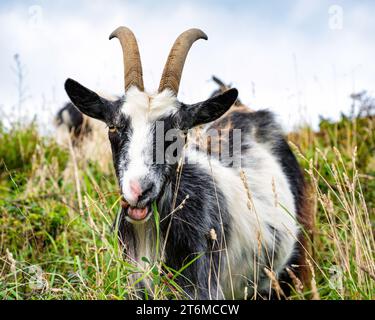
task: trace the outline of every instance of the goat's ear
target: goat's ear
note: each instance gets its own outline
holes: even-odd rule
[[[100,96],[94,92],[83,86],[77,82],[71,79],[67,79],[65,83],[65,89],[69,97],[74,105],[84,114],[90,117],[100,120],[105,121],[107,117],[106,110],[108,107],[108,101]]]
[[[179,127],[182,129],[189,129],[199,125],[211,122],[221,117],[235,102],[238,96],[238,90],[233,88],[217,96],[211,98],[207,100],[196,104],[190,105],[182,105],[180,109],[176,114]]]

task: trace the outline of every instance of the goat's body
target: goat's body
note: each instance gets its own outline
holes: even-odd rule
[[[299,233],[297,212],[302,200],[298,192],[303,186],[303,178],[298,165],[271,113],[262,111],[252,113],[241,111],[230,112],[207,128],[224,128],[241,129],[242,140],[241,147],[241,168],[227,166],[214,157],[208,158],[205,152],[197,151],[193,145],[186,152],[187,163],[182,166],[181,176],[172,178],[158,204],[161,222],[161,242],[166,241],[164,256],[166,265],[178,270],[199,254],[204,254],[182,273],[191,282],[180,276],[180,283],[192,298],[212,299],[223,298],[243,298],[245,287],[248,287],[248,295],[254,293],[253,288],[259,293],[265,294],[269,292],[270,280],[264,272],[264,268],[270,269],[277,277],[281,276],[297,254]],[[155,252],[155,242],[154,221],[151,219],[141,226],[133,225],[123,220],[120,229],[123,241],[127,244],[129,256],[141,263],[142,256],[152,259]],[[170,214],[173,210],[174,196],[177,192],[175,208],[189,196],[182,209]]]

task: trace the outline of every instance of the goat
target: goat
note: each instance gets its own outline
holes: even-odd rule
[[[260,295],[267,298],[271,288],[270,274],[282,282],[290,283],[286,273],[286,268],[294,270],[297,276],[301,275],[304,263],[304,226],[309,226],[310,212],[307,207],[306,190],[303,175],[296,159],[284,138],[281,129],[271,112],[263,110],[254,112],[233,106],[238,96],[238,91],[232,88],[205,101],[190,105],[179,101],[177,97],[183,68],[188,52],[195,41],[208,38],[200,29],[190,29],[181,34],[173,45],[164,68],[158,91],[152,95],[144,91],[141,62],[136,38],[131,30],[125,27],[118,27],[109,38],[118,38],[122,47],[125,73],[125,95],[122,101],[109,101],[70,78],[65,81],[65,89],[73,104],[83,113],[107,124],[115,170],[122,197],[122,206],[118,224],[119,239],[124,246],[126,256],[140,264],[146,266],[145,260],[154,261],[159,259],[173,270],[179,270],[187,263],[197,257],[175,280],[190,298],[206,299],[243,298],[246,287],[249,295]],[[225,161],[229,158],[213,151],[212,144],[208,153],[189,137],[193,129],[205,124],[203,133],[208,135],[210,129],[225,130],[230,133],[226,140],[231,144],[229,155],[233,162]],[[160,219],[151,219],[153,211]],[[235,139],[235,132],[240,133],[240,139]],[[146,280],[143,285],[148,289],[150,285]],[[157,139],[161,129],[163,139]],[[161,149],[162,161],[157,161]],[[171,131],[176,134],[172,137],[168,135]],[[155,241],[159,232],[160,242]],[[160,243],[160,248],[155,248],[156,243]]]
[[[232,88],[231,84],[228,85],[226,84],[221,80],[217,77],[213,75],[212,78],[212,80],[220,87],[212,93],[210,97],[212,97],[211,98],[221,94]],[[244,106],[238,97],[234,104],[236,106]]]
[[[88,136],[92,131],[92,126],[90,123],[89,118],[83,115],[72,103],[68,102],[62,108],[58,110],[57,114],[56,114],[54,123],[57,128],[57,141],[64,145],[65,135],[70,133],[73,145],[79,145],[84,137]]]
[[[96,162],[101,170],[106,173],[109,173],[112,159],[110,146],[106,132],[104,122],[88,117],[80,112],[71,102],[67,102],[61,109],[59,109],[55,117],[54,122],[56,129],[56,140],[58,144],[65,148],[70,149],[70,151],[75,153],[77,160],[82,160],[81,163],[86,164],[91,161]],[[73,174],[73,163],[69,162],[64,173],[66,179],[69,175]],[[121,98],[114,96],[106,96],[106,98],[112,101],[118,100]]]

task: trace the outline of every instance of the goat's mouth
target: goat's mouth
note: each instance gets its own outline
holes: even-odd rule
[[[149,205],[141,208],[130,206],[129,202],[128,204],[123,198],[121,201],[121,207],[125,209],[126,217],[127,220],[132,223],[144,223],[150,218],[152,211]]]

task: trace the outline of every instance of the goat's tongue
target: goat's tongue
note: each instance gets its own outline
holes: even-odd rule
[[[129,207],[128,212],[128,214],[132,219],[137,220],[141,220],[145,218],[147,214],[147,207],[143,208],[135,208]]]

